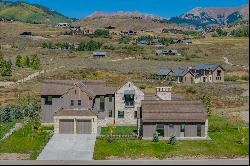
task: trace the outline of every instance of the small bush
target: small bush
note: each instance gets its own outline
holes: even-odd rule
[[[175,135],[171,135],[170,139],[169,140],[168,144],[175,145],[176,143],[176,136]]]
[[[188,86],[190,87],[186,87],[186,92],[189,93],[194,94],[198,91],[192,86]]]
[[[224,80],[227,81],[236,81],[240,79],[240,77],[236,75],[225,75]]]
[[[159,137],[157,132],[156,131],[153,135],[153,139],[152,142],[159,142]]]

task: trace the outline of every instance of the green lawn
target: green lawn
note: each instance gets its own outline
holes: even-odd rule
[[[113,135],[131,135],[135,132],[133,131],[137,129],[136,126],[116,126],[115,131],[114,129]],[[101,131],[101,135],[108,135],[108,128],[106,127],[102,127]]]
[[[16,122],[17,121],[12,121],[14,122],[7,122],[3,123],[5,122],[0,122],[0,139],[12,128],[15,126]]]
[[[48,128],[44,129],[42,127],[42,132],[38,133],[36,133],[32,132],[32,130],[30,126],[25,126],[25,127],[15,132],[10,136],[4,140],[0,142],[0,153],[27,153],[31,154],[31,159],[36,159],[39,154],[42,150],[49,140],[51,136],[51,130],[48,130]]]
[[[94,153],[94,159],[99,160],[106,159],[110,156],[125,157],[129,157],[135,159],[141,157],[156,157],[162,159],[169,157],[180,156],[188,156],[192,157],[196,156],[205,157],[215,157],[213,158],[227,157],[231,158],[245,156],[249,155],[249,131],[247,128],[245,134],[246,138],[244,144],[238,144],[238,138],[239,134],[237,129],[237,125],[230,122],[223,118],[214,115],[209,118],[209,135],[212,140],[208,141],[195,140],[191,141],[177,141],[177,145],[170,145],[165,141],[161,141],[154,143],[149,140],[114,140],[111,144],[106,140],[97,140]]]

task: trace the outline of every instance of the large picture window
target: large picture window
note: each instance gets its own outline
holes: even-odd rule
[[[125,106],[128,107],[133,107],[134,105],[134,94],[125,94],[124,96],[125,102]]]

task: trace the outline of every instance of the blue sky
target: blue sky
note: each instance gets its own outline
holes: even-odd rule
[[[57,11],[69,17],[76,18],[82,18],[96,11],[114,12],[115,11],[142,11],[140,12],[155,14],[164,17],[168,18],[174,16],[178,16],[195,7],[230,7],[243,5],[248,3],[248,0],[21,0],[30,3],[36,3],[48,7]],[[15,1],[17,0],[12,0]]]

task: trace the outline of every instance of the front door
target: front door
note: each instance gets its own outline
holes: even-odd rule
[[[157,124],[156,130],[158,134],[158,136],[164,137],[164,124]]]

